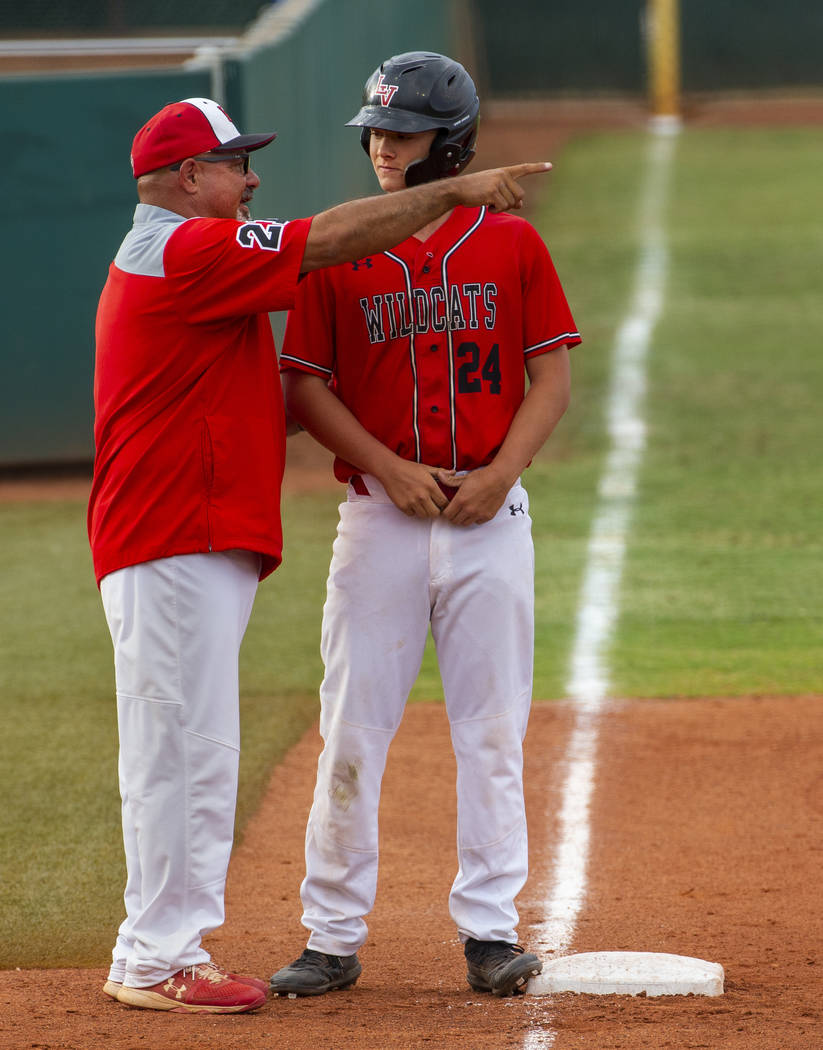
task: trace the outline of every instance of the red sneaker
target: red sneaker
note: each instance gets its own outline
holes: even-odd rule
[[[118,1001],[132,1006],[175,1012],[199,1012],[222,1013],[247,1012],[262,1006],[266,999],[266,983],[256,978],[244,978],[226,972],[212,963],[208,962],[182,969],[162,982],[146,988],[134,988],[121,985],[117,993]]]
[[[239,983],[248,985],[257,989],[265,995],[268,995],[269,987],[268,982],[262,979],[233,973],[226,974],[230,979]],[[102,989],[105,994],[113,999],[118,999],[122,983],[107,979]]]
[[[229,973],[228,976],[234,981],[257,989],[266,997],[269,991],[269,984],[265,980],[253,977]]]

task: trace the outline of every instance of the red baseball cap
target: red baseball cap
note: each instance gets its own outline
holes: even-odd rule
[[[190,98],[164,107],[139,130],[134,139],[131,154],[131,163],[135,178],[173,163],[208,152],[221,152],[232,153],[253,151],[267,145],[276,137],[275,133],[242,135],[221,106],[213,100],[202,98]]]

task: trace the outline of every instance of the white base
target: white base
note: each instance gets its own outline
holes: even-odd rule
[[[589,994],[657,995],[696,995],[719,996],[724,992],[724,971],[721,965],[695,958],[661,953],[639,952],[592,952],[572,955],[545,962],[541,974],[530,979],[525,989],[526,994],[547,995],[570,991]]]

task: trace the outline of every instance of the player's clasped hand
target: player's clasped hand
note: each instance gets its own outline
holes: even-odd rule
[[[479,468],[469,473],[446,480],[444,471],[438,472],[438,479],[455,487],[455,494],[447,506],[443,508],[442,515],[454,525],[463,526],[482,524],[491,520],[502,506],[510,487],[510,482],[498,475],[493,469]]]
[[[409,517],[432,518],[442,516],[455,525],[462,526],[484,523],[492,519],[500,508],[511,485],[493,470],[485,468],[458,475],[455,471],[402,460],[398,458],[393,464],[394,469],[382,475],[381,480],[389,496],[397,507]]]
[[[448,504],[448,499],[438,484],[437,479],[441,474],[450,479],[446,484],[454,484],[454,472],[443,470],[393,456],[390,470],[382,473],[380,479],[388,495],[397,508],[410,517],[430,518],[438,517]]]
[[[397,507],[409,517],[432,518],[442,516],[456,526],[465,526],[485,523],[493,518],[502,505],[510,486],[507,480],[498,476],[493,469],[482,468],[460,476],[452,470],[399,460],[392,475],[384,474],[381,479],[388,494]]]

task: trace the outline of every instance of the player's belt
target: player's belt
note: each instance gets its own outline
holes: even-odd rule
[[[362,476],[358,475],[354,475],[350,477],[349,481],[356,494],[362,496],[372,496]],[[438,486],[450,502],[457,492],[457,488],[448,486],[437,480]]]
[[[358,495],[365,496],[369,496],[371,495],[363,479],[360,475],[353,475],[349,480],[354,490]]]

